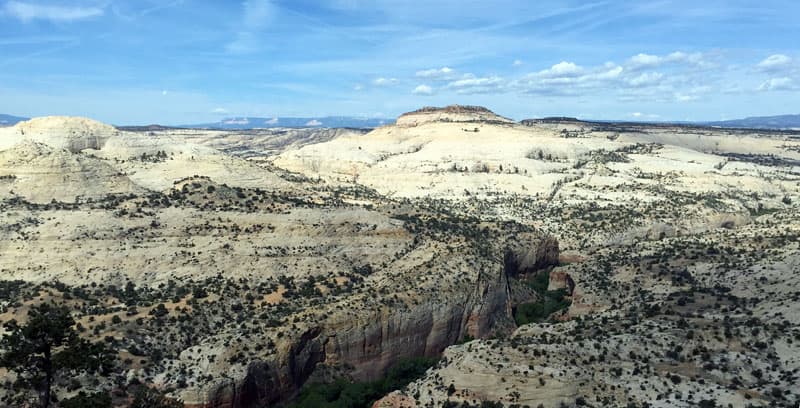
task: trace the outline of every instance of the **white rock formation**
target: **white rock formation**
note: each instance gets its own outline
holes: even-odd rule
[[[25,140],[30,140],[46,144],[55,148],[63,148],[75,153],[88,149],[101,149],[108,139],[121,133],[112,126],[87,118],[60,116],[49,116],[36,118],[21,122],[12,127],[0,128],[0,149],[6,148]]]

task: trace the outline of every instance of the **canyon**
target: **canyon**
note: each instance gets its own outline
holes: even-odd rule
[[[791,406],[799,401],[800,341],[800,132],[587,122],[563,117],[516,122],[479,106],[421,108],[377,129],[120,129],[84,118],[42,117],[0,129],[0,265],[5,297],[0,302],[0,320],[23,320],[32,305],[53,300],[70,306],[85,338],[114,345],[120,362],[114,373],[98,381],[77,377],[81,389],[110,390],[121,405],[131,384],[148,384],[193,407],[263,407],[288,403],[311,383],[375,380],[404,358],[442,357],[423,377],[375,402],[375,407],[464,406],[498,403],[507,406]],[[61,395],[73,395],[78,388],[59,383]],[[0,397],[9,398],[14,391],[3,387]]]

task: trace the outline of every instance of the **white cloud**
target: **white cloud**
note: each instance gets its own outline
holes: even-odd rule
[[[212,113],[217,114],[227,114],[228,112],[228,110],[224,108],[220,107],[216,107],[218,108],[213,109]]]
[[[97,7],[78,7],[36,4],[27,2],[15,1],[7,1],[2,9],[5,13],[25,22],[33,20],[47,20],[55,22],[68,22],[100,16],[104,14],[104,9]]]
[[[454,79],[456,75],[455,70],[446,66],[439,69],[431,69],[419,71],[416,72],[416,77],[434,80],[449,80]]]
[[[583,68],[571,62],[563,61],[559,63],[552,66],[551,68],[537,72],[539,76],[548,77],[572,77],[580,75],[583,71]]]
[[[483,77],[479,78],[467,73],[463,79],[458,80],[451,82],[447,85],[447,88],[456,90],[456,92],[465,94],[484,93],[494,93],[501,92],[505,84],[505,80],[497,76]]]
[[[453,91],[460,94],[493,93],[511,93],[550,96],[571,96],[602,95],[626,102],[638,101],[683,102],[701,99],[712,90],[710,86],[698,84],[709,84],[720,86],[719,82],[706,68],[713,66],[702,53],[674,52],[664,55],[637,54],[620,64],[609,62],[593,66],[583,66],[571,61],[562,61],[547,68],[516,77],[465,74],[453,78],[441,89]],[[645,67],[662,67],[659,72]],[[433,71],[423,73],[433,75]]]
[[[690,102],[698,100],[702,98],[713,90],[712,86],[704,85],[702,86],[697,86],[687,89],[682,89],[675,91],[673,95],[674,101],[681,102]]]
[[[666,62],[679,63],[686,63],[694,65],[703,66],[709,65],[705,57],[702,53],[693,53],[689,54],[682,52],[678,51],[670,54],[664,59]]]
[[[774,54],[761,61],[757,66],[757,68],[763,71],[775,71],[780,70],[786,68],[790,66],[792,62],[791,58],[785,55],[781,54]]]
[[[550,95],[563,95],[574,94],[610,86],[618,82],[624,71],[622,67],[611,63],[592,68],[585,68],[570,62],[561,62],[548,69],[529,74],[519,79],[511,82],[509,88],[520,91],[524,93]]]
[[[378,86],[386,86],[395,84],[399,81],[395,78],[388,78],[380,77],[372,81],[373,85]]]
[[[758,88],[759,91],[771,91],[792,90],[796,89],[794,82],[791,78],[785,77],[781,77],[779,78],[772,78],[762,83]]]
[[[655,119],[660,118],[660,115],[656,114],[647,114],[639,112],[634,112],[629,115],[637,119]]]
[[[675,96],[675,100],[679,102],[690,102],[699,99],[699,95],[680,93],[676,93]]]
[[[664,103],[688,102],[701,100],[716,92],[721,93],[727,83],[741,71],[735,71],[735,66],[710,69],[718,66],[712,54],[677,51],[665,54],[637,54],[618,62],[608,62],[595,65],[582,65],[577,61],[564,60],[543,69],[532,69],[525,74],[496,75],[484,73],[463,73],[448,69],[434,69],[416,72],[416,76],[427,78],[426,83],[413,90],[415,95],[427,95],[435,93],[468,94],[500,94],[533,95],[551,97],[601,97],[615,100],[622,103],[640,102],[644,101]],[[784,89],[798,85],[796,78],[794,83],[788,84],[781,80],[776,80],[762,86],[763,89]],[[642,118],[654,119],[652,114],[644,113]],[[443,84],[439,83],[444,76],[451,77]],[[792,78],[789,74],[776,76]],[[437,81],[432,89],[430,81]]]
[[[321,124],[323,123],[315,119],[309,121],[304,125],[314,127],[319,126],[323,125]]]
[[[593,74],[588,75],[589,78],[600,80],[613,80],[619,77],[623,74],[624,69],[620,66],[616,66],[612,64],[605,65],[603,70],[600,71]]]
[[[632,67],[638,68],[641,67],[649,67],[656,66],[662,63],[663,59],[657,56],[641,53],[632,57],[628,60],[628,64]]]
[[[258,38],[259,32],[265,28],[274,16],[275,12],[274,7],[270,0],[245,0],[242,4],[243,10],[242,19],[237,32],[235,39],[226,45],[226,51],[233,53],[246,53],[256,51],[259,43]]]
[[[638,87],[651,86],[659,84],[664,77],[664,75],[660,73],[656,72],[649,72],[640,74],[634,77],[629,78],[627,81],[628,84],[634,87]]]
[[[431,95],[433,94],[433,90],[430,86],[426,85],[423,84],[416,87],[412,92],[412,94],[417,95]]]
[[[518,59],[516,60],[514,60],[512,64],[513,67],[518,67],[524,64],[524,62]]]
[[[635,70],[658,67],[667,64],[685,64],[697,66],[707,66],[711,65],[705,59],[703,53],[686,53],[677,51],[664,56],[660,56],[641,53],[629,58],[625,65],[628,70]]]
[[[362,91],[364,89],[363,85],[359,84],[356,84],[353,88],[353,90],[358,91]]]

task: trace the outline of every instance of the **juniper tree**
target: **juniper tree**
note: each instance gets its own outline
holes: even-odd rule
[[[90,342],[81,338],[73,327],[75,323],[66,306],[45,303],[31,307],[28,313],[28,319],[24,325],[13,319],[4,324],[6,333],[0,341],[0,365],[17,374],[15,388],[23,392],[34,391],[39,394],[39,400],[41,408],[48,408],[54,399],[52,389],[59,375],[66,374],[77,375],[81,373],[108,372],[113,364],[113,358],[110,351],[103,344]]]
[[[183,408],[184,404],[179,400],[169,398],[163,393],[157,390],[142,386],[136,394],[130,408]]]

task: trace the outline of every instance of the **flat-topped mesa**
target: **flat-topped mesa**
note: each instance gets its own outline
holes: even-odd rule
[[[87,118],[62,116],[40,117],[21,122],[12,127],[3,129],[0,144],[0,148],[8,147],[24,140],[31,140],[43,143],[56,148],[63,148],[75,153],[85,149],[100,149],[110,137],[118,134],[119,130],[110,125]]]
[[[526,126],[533,126],[537,124],[556,124],[567,123],[574,124],[583,123],[583,121],[576,118],[570,117],[543,117],[545,118],[525,119],[519,123]]]
[[[433,122],[467,122],[498,123],[514,123],[513,120],[498,115],[486,108],[478,106],[451,105],[446,107],[425,107],[418,110],[401,115],[396,121],[396,125],[408,127]]]

